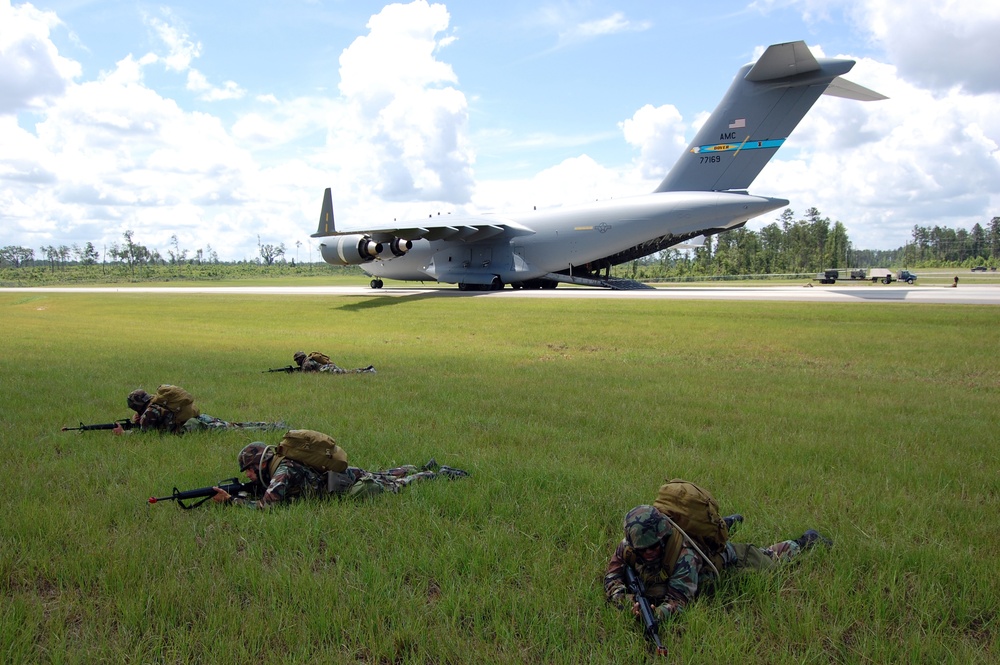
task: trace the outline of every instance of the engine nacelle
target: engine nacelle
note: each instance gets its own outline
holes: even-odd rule
[[[383,250],[383,245],[374,241],[367,235],[347,235],[328,238],[325,242],[320,245],[321,254],[325,262],[335,265],[357,265],[376,259]]]
[[[412,241],[396,237],[389,244],[389,248],[393,255],[397,257],[402,256],[413,247]]]

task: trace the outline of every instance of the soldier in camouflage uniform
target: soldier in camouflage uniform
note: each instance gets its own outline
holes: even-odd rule
[[[303,497],[324,496],[332,493],[341,496],[362,497],[374,494],[374,487],[379,492],[397,493],[404,487],[419,480],[437,478],[440,474],[452,479],[470,475],[464,471],[445,466],[439,466],[433,459],[421,469],[409,465],[383,471],[369,472],[356,467],[349,467],[342,473],[319,471],[300,462],[282,457],[271,474],[270,468],[276,449],[261,442],[254,442],[243,448],[237,457],[240,469],[251,481],[260,483],[265,489],[262,499],[256,500],[245,497],[234,497],[218,487],[212,499],[216,502],[245,506],[251,508],[267,508],[279,503]],[[327,474],[332,474],[332,482],[328,480]]]
[[[674,531],[667,518],[653,506],[645,505],[632,509],[626,516],[624,522],[625,537],[618,545],[604,575],[604,587],[607,601],[619,607],[629,606],[638,617],[639,605],[626,595],[625,566],[631,565],[645,585],[648,598],[658,619],[663,620],[680,611],[700,593],[706,590],[716,581],[713,569],[685,539],[676,563],[667,571],[664,564],[665,544]],[[745,569],[768,570],[791,559],[819,542],[829,547],[833,542],[813,530],[809,530],[797,539],[781,541],[767,548],[760,548],[750,544],[728,542],[721,555],[722,565],[717,567],[720,571],[728,569]],[[729,525],[743,520],[742,516],[735,515],[724,518]]]
[[[341,368],[332,362],[323,364],[309,357],[302,351],[297,351],[293,356],[294,361],[300,367],[302,372],[320,372],[338,374],[363,373],[376,373],[374,366],[370,365],[364,368],[359,368],[351,370]]]
[[[202,430],[225,430],[229,429],[252,430],[264,430],[287,429],[287,425],[282,422],[273,423],[263,422],[230,422],[205,414],[201,414],[179,424],[175,420],[175,414],[163,405],[150,403],[154,397],[140,388],[131,392],[127,397],[127,404],[135,413],[131,418],[143,432],[151,430],[181,434],[188,432]],[[125,432],[119,427],[112,431],[117,434]]]

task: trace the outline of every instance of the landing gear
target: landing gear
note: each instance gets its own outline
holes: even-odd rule
[[[505,286],[503,281],[498,276],[494,276],[490,284],[472,284],[459,282],[457,285],[460,291],[483,291],[502,290]]]
[[[373,289],[381,289],[383,286],[383,280],[375,278],[370,281],[370,287]]]

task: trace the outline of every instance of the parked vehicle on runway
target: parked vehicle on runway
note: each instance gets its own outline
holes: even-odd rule
[[[822,284],[834,284],[839,279],[862,280],[866,280],[866,273],[864,269],[853,269],[849,270],[831,269],[827,269],[817,275],[814,279]]]
[[[881,282],[888,285],[894,281],[901,281],[910,284],[914,284],[917,279],[917,275],[907,270],[901,270],[894,273],[886,268],[872,268],[869,272],[869,279],[874,283]]]

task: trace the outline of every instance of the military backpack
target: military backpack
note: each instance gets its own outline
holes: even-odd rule
[[[321,365],[327,365],[332,363],[330,357],[325,354],[318,352],[312,352],[308,354],[308,359],[318,363]]]
[[[680,479],[671,479],[661,486],[653,505],[661,512],[668,516],[712,561],[715,566],[721,566],[721,555],[729,538],[729,530],[719,511],[719,504],[710,493],[697,485]],[[678,559],[682,538],[675,532],[668,543],[664,561],[671,569]]]
[[[158,386],[156,393],[149,403],[163,406],[174,414],[174,427],[179,428],[187,421],[200,415],[200,411],[195,407],[192,395],[181,387],[167,384]]]
[[[287,458],[301,463],[322,472],[332,471],[338,473],[344,472],[348,467],[346,451],[337,445],[334,439],[326,434],[311,430],[288,430],[278,445],[276,451],[276,458]]]

